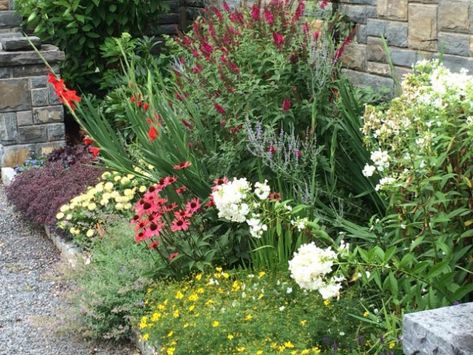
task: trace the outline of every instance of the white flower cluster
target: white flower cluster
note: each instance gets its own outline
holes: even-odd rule
[[[218,216],[227,220],[240,223],[246,222],[250,228],[250,234],[255,238],[261,238],[264,232],[269,228],[263,222],[260,215],[253,210],[259,207],[259,203],[249,203],[250,198],[252,193],[260,200],[266,200],[269,196],[270,192],[270,188],[266,180],[262,183],[259,182],[255,183],[253,192],[251,190],[251,185],[246,178],[235,179],[219,186],[216,189],[212,194],[214,202],[218,211]]]
[[[337,254],[329,247],[324,249],[317,247],[314,242],[301,245],[300,247],[289,262],[289,269],[291,276],[300,287],[307,290],[318,290],[324,299],[338,297],[341,287],[340,281],[344,278],[338,277],[327,278],[327,275],[332,272],[332,267],[337,258]]]
[[[246,203],[246,199],[251,190],[251,186],[246,178],[236,179],[235,177],[233,180],[219,186],[216,189],[212,194],[213,200],[218,210],[218,216],[230,221],[242,223],[247,220],[247,216],[250,211],[250,206]]]

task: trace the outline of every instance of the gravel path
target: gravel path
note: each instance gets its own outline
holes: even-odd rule
[[[110,354],[124,355],[140,354],[130,344],[118,344],[92,343],[81,339],[79,335],[73,335],[64,331],[63,309],[68,306],[61,297],[67,289],[67,284],[61,278],[61,266],[59,254],[53,244],[47,239],[42,231],[33,228],[26,223],[14,212],[12,207],[7,203],[3,187],[0,183],[0,355],[55,355]]]

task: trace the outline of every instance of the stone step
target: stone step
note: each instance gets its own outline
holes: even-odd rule
[[[34,50],[31,46],[29,40],[38,48],[42,47],[41,46],[41,42],[40,38],[32,36],[27,37],[14,37],[0,38],[0,49],[7,52],[25,50]]]
[[[21,23],[22,18],[21,17],[16,11],[0,11],[0,28],[7,28],[18,27]]]
[[[23,37],[23,34],[20,32],[15,32],[9,31],[11,32],[0,32],[0,40],[6,38],[12,38]]]

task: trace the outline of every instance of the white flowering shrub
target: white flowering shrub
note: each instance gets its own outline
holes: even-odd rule
[[[324,299],[328,299],[338,297],[342,286],[340,282],[344,279],[342,276],[328,276],[333,272],[332,268],[337,260],[337,253],[329,247],[323,249],[316,246],[314,242],[301,245],[290,261],[289,259],[289,270],[293,279],[302,289],[318,291]]]
[[[389,262],[389,267],[373,272],[366,281],[373,281],[391,303],[393,309],[399,314],[400,306],[406,311],[448,305],[466,298],[472,293],[471,276],[466,270],[473,270],[473,253],[471,240],[473,236],[473,79],[466,71],[452,73],[437,61],[423,61],[414,66],[414,72],[406,77],[403,83],[401,96],[392,100],[388,106],[378,107],[368,106],[365,113],[363,131],[366,145],[371,151],[370,160],[363,169],[363,174],[377,183],[376,188],[389,202],[386,218],[374,218],[370,230],[364,236],[365,241],[372,237],[373,244],[364,250],[355,249],[358,255],[365,263],[385,264]]]
[[[105,225],[109,224],[110,220],[119,216],[129,218],[133,215],[133,205],[148,188],[145,182],[131,174],[123,175],[117,172],[106,172],[101,175],[101,180],[97,185],[88,188],[84,194],[72,198],[69,203],[62,206],[56,216],[57,222],[57,226],[73,236],[75,241],[82,246],[88,247],[94,238],[99,237],[105,233],[104,229]]]
[[[304,215],[306,206],[300,205],[292,207],[289,201],[280,202],[278,194],[272,193],[267,181],[251,184],[246,178],[234,179],[213,187],[212,199],[218,211],[218,217],[230,222],[234,222],[247,225],[250,237],[252,263],[257,267],[283,269],[287,267],[289,259],[298,246],[317,236],[328,237],[315,221],[310,221]]]

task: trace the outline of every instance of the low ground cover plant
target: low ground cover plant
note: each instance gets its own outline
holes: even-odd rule
[[[94,164],[93,156],[89,154],[85,148],[82,146],[73,149],[67,148],[56,151],[49,156],[49,160],[44,166],[28,170],[16,176],[11,185],[8,186],[6,190],[8,198],[15,206],[20,211],[29,219],[35,223],[54,226],[56,221],[56,215],[60,207],[67,202],[73,197],[78,195],[85,191],[88,186],[95,184],[99,177],[103,171],[101,167]]]

